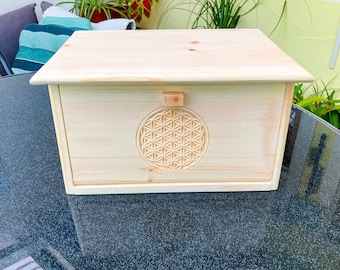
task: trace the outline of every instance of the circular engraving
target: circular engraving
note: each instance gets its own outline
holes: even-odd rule
[[[164,170],[183,170],[192,166],[201,160],[207,148],[208,142],[208,130],[203,120],[196,114],[190,110],[182,107],[166,107],[154,111],[143,120],[137,132],[137,143],[138,149],[141,155],[147,163],[156,168]]]

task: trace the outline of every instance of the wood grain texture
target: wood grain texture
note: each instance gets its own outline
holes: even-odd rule
[[[48,63],[34,75],[30,82],[34,84],[48,83],[66,191],[70,194],[136,193],[153,192],[198,192],[274,190],[278,187],[295,82],[312,81],[312,76],[286,55],[258,30],[154,30],[148,31],[78,31]],[[171,160],[186,159],[191,155],[194,162],[184,166],[167,165]],[[157,115],[168,108],[171,114],[165,117]],[[205,131],[200,135],[196,131],[201,129]],[[140,150],[147,145],[147,151]]]
[[[136,31],[77,31],[43,68],[30,81],[34,84],[51,83],[55,84],[85,82],[89,83],[102,82],[157,82],[161,81],[184,82],[244,82],[265,81],[296,82],[311,81],[313,77],[289,57],[259,30],[249,29],[214,30],[158,30]]]
[[[65,186],[66,192],[70,194],[74,193],[74,187],[71,161],[69,153],[69,146],[67,138],[67,132],[65,128],[64,118],[64,114],[62,108],[62,103],[60,97],[59,85],[49,85],[49,93],[51,102],[51,106],[53,117],[59,153],[62,170]]]
[[[184,106],[184,93],[182,92],[163,92],[163,106],[169,107],[174,106]]]
[[[130,86],[121,86],[119,90],[111,91],[111,86],[97,86],[93,92],[93,86],[75,85],[63,86],[60,92],[63,111],[63,124],[67,132],[68,149],[63,152],[69,153],[72,166],[73,181],[74,185],[87,185],[95,182],[99,185],[129,183],[175,183],[236,181],[241,182],[272,182],[274,162],[277,158],[278,136],[285,128],[279,125],[287,125],[287,119],[282,119],[283,99],[285,91],[284,85],[279,84],[263,85],[247,85],[212,85],[181,86],[186,96],[186,106],[198,114],[204,119],[209,131],[209,148],[203,159],[195,166],[186,170],[166,172],[157,170],[147,164],[139,154],[136,145],[136,132],[143,119],[152,111],[162,106],[162,85],[135,88]],[[257,94],[251,97],[254,90]],[[278,155],[282,155],[282,150]]]

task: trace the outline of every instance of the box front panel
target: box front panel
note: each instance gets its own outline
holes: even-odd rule
[[[129,85],[121,86],[113,85],[66,85],[61,87],[60,93],[74,185],[106,185],[156,183],[233,182],[267,182],[272,180],[280,126],[288,124],[281,122],[285,87],[283,84],[257,85],[246,84],[240,85]],[[177,92],[184,93],[184,107],[163,107],[162,100],[163,92]],[[179,134],[182,139],[178,142],[175,138]],[[145,146],[152,148],[144,151]]]

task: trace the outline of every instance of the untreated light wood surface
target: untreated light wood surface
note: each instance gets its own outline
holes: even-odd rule
[[[184,93],[182,92],[163,92],[163,106],[169,107],[174,106],[184,106]]]
[[[49,83],[49,84],[89,82],[156,82],[163,81],[190,82],[194,81],[223,82],[280,81],[300,82],[312,80],[312,76],[290,58],[259,30],[210,30],[156,30],[134,31],[78,31],[71,37],[63,47],[38,73],[30,82],[34,84]]]
[[[258,30],[157,30],[147,31],[77,32],[53,58],[31,79],[31,83],[48,83],[59,149],[67,194],[77,194],[164,192],[243,191],[277,189],[279,180],[295,82],[312,81],[312,76],[286,55]]]

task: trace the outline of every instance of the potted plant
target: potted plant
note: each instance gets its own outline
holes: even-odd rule
[[[70,11],[89,19],[93,22],[97,22],[108,19],[120,17],[123,18],[133,19],[137,22],[140,22],[143,17],[150,18],[151,8],[154,2],[158,2],[158,0],[75,0],[73,1],[63,1],[58,3],[57,5],[68,4],[72,5]]]
[[[322,80],[321,85],[316,82],[303,89],[303,84],[296,84],[294,92],[293,103],[311,112],[317,116],[325,120],[334,126],[339,129],[340,127],[340,100],[335,98],[335,96],[339,89],[333,89],[329,87],[329,84],[325,84]],[[308,91],[309,87],[313,87],[312,92],[308,94],[309,90]]]
[[[236,28],[237,25],[240,18],[253,10],[258,4],[260,0],[198,0],[193,3],[189,0],[182,0],[178,2],[171,3],[165,7],[164,11],[163,11],[159,21],[159,25],[165,20],[167,20],[171,12],[176,11],[184,11],[189,13],[187,27],[196,28],[207,28],[211,29],[224,28]]]

